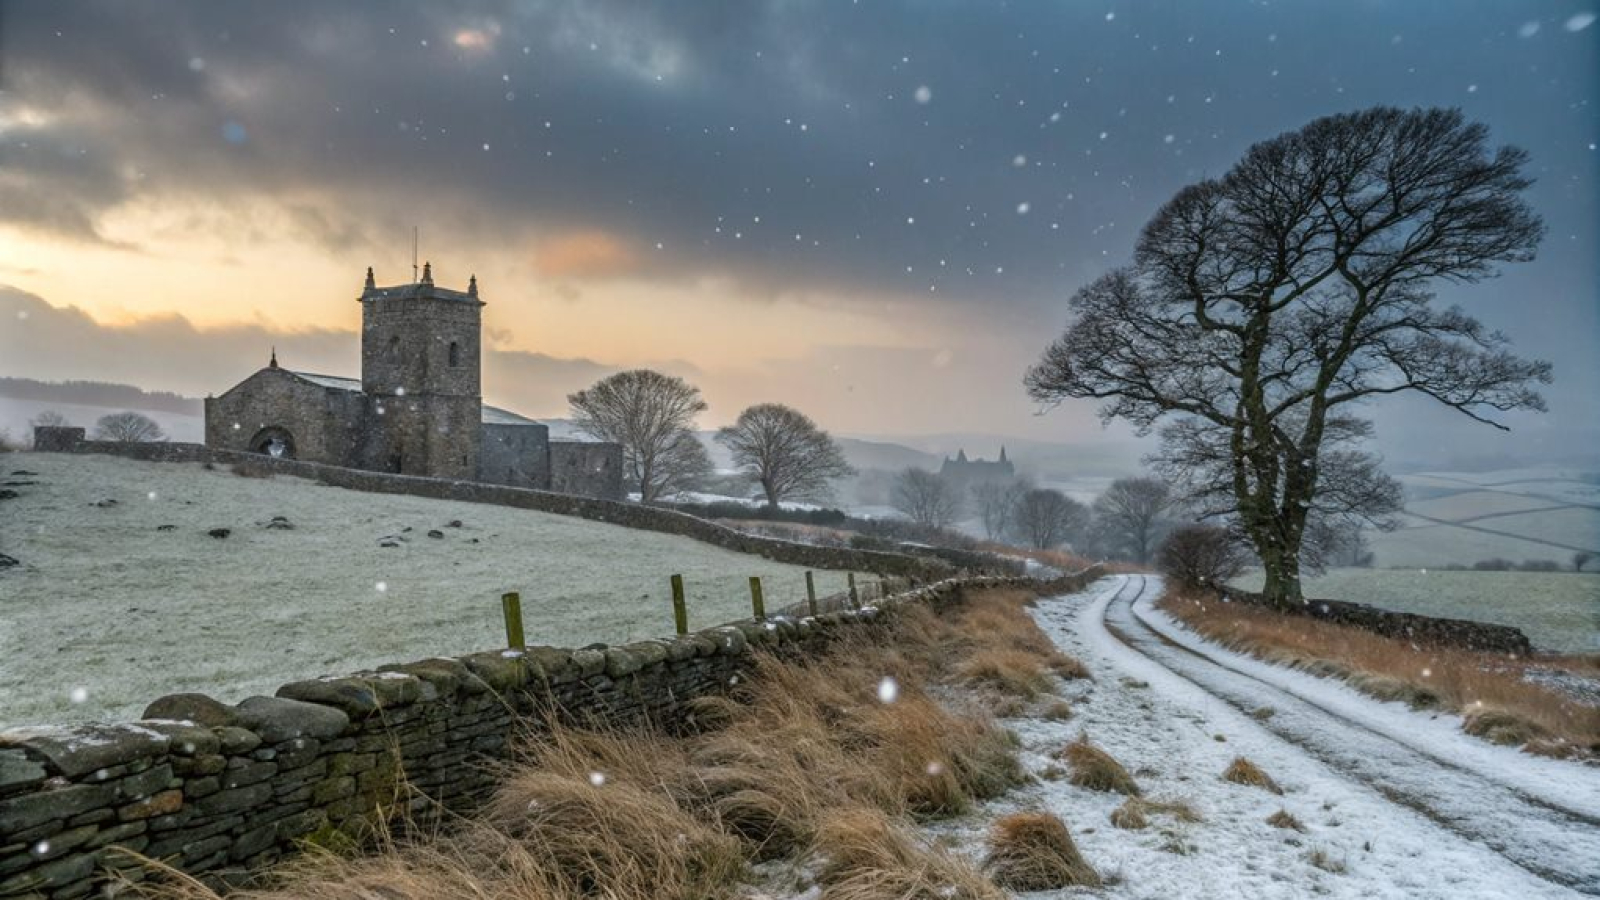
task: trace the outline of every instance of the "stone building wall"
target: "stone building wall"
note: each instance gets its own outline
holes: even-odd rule
[[[477,398],[481,395],[481,361],[480,356],[481,302],[449,290],[439,289],[436,296],[408,293],[390,297],[386,288],[363,294],[362,380],[363,392],[380,396],[433,394]],[[450,346],[453,342],[458,349],[455,364],[451,365]],[[424,285],[407,286],[406,291],[420,291]]]
[[[623,453],[621,445],[612,443],[590,443],[566,441],[553,441],[549,443],[550,466],[550,491],[620,500],[624,498],[623,472]]]
[[[842,631],[880,626],[900,604],[951,604],[973,588],[1035,584],[1020,578],[991,578],[938,582],[862,610],[721,626],[682,637],[576,650],[542,647],[424,660],[344,677],[287,683],[272,697],[252,697],[231,706],[194,693],[157,699],[139,723],[26,729],[0,734],[0,898],[77,898],[98,891],[114,868],[135,879],[143,875],[118,846],[155,858],[214,884],[235,883],[309,844],[338,848],[388,814],[470,809],[495,789],[493,763],[506,759],[516,737],[551,719],[624,726],[647,720],[670,728],[688,721],[693,698],[726,693],[731,683],[750,672],[755,649],[814,654]],[[1081,589],[1100,574],[1095,569],[1050,585],[1054,590]]]
[[[250,452],[263,429],[274,427],[286,429],[293,439],[293,454],[298,458],[335,465],[353,464],[359,457],[363,446],[367,411],[360,395],[312,384],[281,368],[264,368],[219,397],[205,399],[205,444],[215,448]]]
[[[535,489],[541,489],[550,483],[550,452],[547,426],[538,423],[522,424],[506,424],[484,423],[478,479],[486,482]]]

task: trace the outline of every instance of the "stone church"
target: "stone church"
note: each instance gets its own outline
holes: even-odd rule
[[[1009,483],[1017,479],[1013,463],[1008,459],[1006,449],[1001,446],[998,460],[991,461],[980,458],[970,460],[963,449],[959,449],[955,460],[945,456],[939,473],[941,477],[963,492],[975,484],[992,483]]]
[[[270,363],[223,394],[205,400],[206,445],[373,471],[491,483],[610,498],[622,498],[622,450],[619,444],[550,440],[547,425],[481,403],[481,308],[475,275],[464,292],[436,286],[427,264],[419,282],[379,288],[369,267],[361,296],[362,316],[361,378],[357,379],[300,372],[280,367],[274,351]]]

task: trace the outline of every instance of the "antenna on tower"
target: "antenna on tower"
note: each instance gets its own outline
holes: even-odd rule
[[[414,225],[413,230],[414,234],[413,247],[413,283],[417,283],[419,278],[418,271],[418,254],[419,232],[419,227]]]

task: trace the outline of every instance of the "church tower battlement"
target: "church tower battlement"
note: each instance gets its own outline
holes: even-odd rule
[[[362,305],[362,392],[370,398],[374,420],[384,424],[374,430],[365,453],[372,468],[409,474],[431,474],[462,478],[476,478],[481,440],[481,307],[475,275],[464,292],[434,285],[430,263],[425,265],[419,282],[380,288],[370,267],[359,301]]]
[[[358,299],[362,306],[362,380],[364,392],[377,395],[431,395],[469,397],[481,397],[481,307],[475,275],[464,292],[435,286],[429,264],[425,265],[420,282],[390,287],[377,287],[372,269],[368,268],[364,290]]]

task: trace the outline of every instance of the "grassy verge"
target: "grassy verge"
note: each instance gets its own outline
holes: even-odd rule
[[[977,864],[919,837],[917,822],[958,815],[1027,781],[1013,737],[996,725],[986,708],[1002,696],[1023,704],[1047,704],[1052,672],[1083,674],[1078,663],[1058,653],[1027,615],[1024,591],[988,591],[938,615],[923,606],[895,610],[892,623],[872,637],[850,636],[810,661],[759,657],[755,673],[726,697],[703,698],[694,705],[699,732],[677,736],[656,730],[598,731],[540,725],[488,804],[471,818],[403,838],[379,837],[359,855],[305,853],[230,897],[270,900],[370,897],[388,900],[458,897],[576,900],[580,898],[691,900],[752,896],[754,886],[798,893],[814,884],[828,900],[991,900],[1005,895]],[[171,873],[136,887],[144,896],[169,900],[213,900],[217,896],[198,882]],[[1052,852],[1075,864],[1054,836],[1028,858]]]
[[[1282,615],[1258,607],[1203,598],[1168,594],[1156,605],[1205,637],[1231,649],[1317,675],[1342,679],[1358,690],[1380,699],[1403,701],[1416,708],[1437,708],[1462,715],[1467,733],[1546,756],[1591,761],[1600,760],[1600,708],[1580,702],[1552,688],[1523,678],[1530,665],[1593,673],[1597,660],[1585,657],[1510,659],[1501,654],[1415,646],[1405,641],[1379,636],[1353,627]]]

